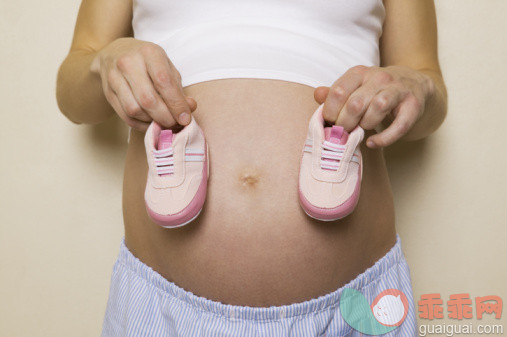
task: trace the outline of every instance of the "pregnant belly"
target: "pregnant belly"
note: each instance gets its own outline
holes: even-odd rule
[[[381,150],[371,150],[363,147],[364,173],[359,204],[351,215],[339,221],[321,222],[307,217],[298,203],[298,177],[300,157],[310,117],[318,105],[313,98],[313,88],[295,83],[273,80],[247,79],[228,79],[199,83],[185,88],[185,93],[197,100],[198,106],[194,116],[206,135],[209,146],[210,174],[207,199],[201,215],[191,223],[178,229],[163,229],[151,222],[146,214],[143,198],[147,171],[142,133],[133,130],[127,156],[123,198],[126,244],[135,255],[167,279],[197,295],[229,304],[257,306],[281,305],[307,300],[332,291],[351,280],[385,254],[395,242],[394,215],[391,190]]]

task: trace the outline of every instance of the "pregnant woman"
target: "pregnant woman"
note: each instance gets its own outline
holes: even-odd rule
[[[446,116],[446,92],[437,57],[437,32],[433,1],[379,0],[256,1],[252,0],[183,1],[143,0],[82,0],[71,48],[58,73],[57,96],[60,109],[73,123],[101,123],[115,113],[131,128],[124,176],[123,201],[125,236],[112,276],[110,293],[102,334],[108,336],[360,336],[360,328],[351,326],[340,308],[345,288],[355,289],[371,305],[381,293],[391,288],[404,294],[408,302],[403,322],[386,336],[416,336],[416,323],[409,271],[396,233],[393,197],[381,148],[400,140],[422,139],[438,128]],[[155,224],[147,214],[144,197],[148,167],[143,139],[151,121],[176,130],[189,124],[193,118],[202,129],[208,143],[210,172],[206,201],[199,217],[182,227],[167,229]],[[323,222],[307,216],[298,202],[298,178],[301,155],[312,115],[322,102],[324,119],[350,132],[359,125],[366,131],[362,145],[363,175],[359,201],[353,213],[340,220]]]

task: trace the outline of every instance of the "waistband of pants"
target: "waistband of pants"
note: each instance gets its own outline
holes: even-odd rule
[[[395,245],[381,258],[377,262],[344,286],[330,293],[305,301],[286,305],[265,307],[255,307],[227,304],[212,300],[196,295],[189,291],[164,278],[158,273],[135,257],[126,246],[123,238],[117,262],[130,270],[138,277],[155,287],[165,295],[178,299],[197,309],[225,316],[252,320],[264,320],[303,315],[312,313],[331,308],[336,308],[339,304],[339,299],[344,288],[352,288],[360,291],[369,284],[379,278],[391,268],[406,260],[401,248],[401,239],[397,234]]]

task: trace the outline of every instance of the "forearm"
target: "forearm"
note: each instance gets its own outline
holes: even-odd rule
[[[96,56],[96,52],[86,51],[76,51],[70,53],[60,67],[57,78],[56,95],[59,108],[64,115],[70,120],[75,123],[79,123],[96,124],[102,122],[114,114],[114,110],[105,98],[102,87],[100,75],[90,72],[90,65],[94,57]]]
[[[429,87],[427,100],[425,102],[423,114],[410,130],[400,140],[410,141],[422,139],[434,132],[443,122],[447,113],[447,92],[446,87],[440,72],[432,70],[423,69],[418,71],[430,77],[431,81]]]

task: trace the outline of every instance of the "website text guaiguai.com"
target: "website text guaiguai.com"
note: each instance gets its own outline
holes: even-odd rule
[[[504,330],[503,325],[499,324],[488,324],[484,325],[480,324],[475,325],[470,323],[471,324],[423,324],[419,325],[419,336],[426,336],[437,335],[441,336],[443,335],[448,336],[467,335],[471,335],[475,336],[480,335],[503,335]]]
[[[501,297],[493,295],[475,297],[475,302],[468,293],[454,294],[450,295],[448,300],[444,303],[444,301],[439,293],[433,293],[431,294],[422,294],[418,303],[418,307],[420,321],[419,328],[419,336],[429,336],[433,335],[444,336],[473,335],[473,336],[486,335],[504,335],[504,326],[499,323],[502,315],[503,303]],[[445,315],[453,321],[444,323],[442,320]],[[497,322],[481,322],[483,318],[487,318]],[[445,305],[447,310],[444,314]]]

